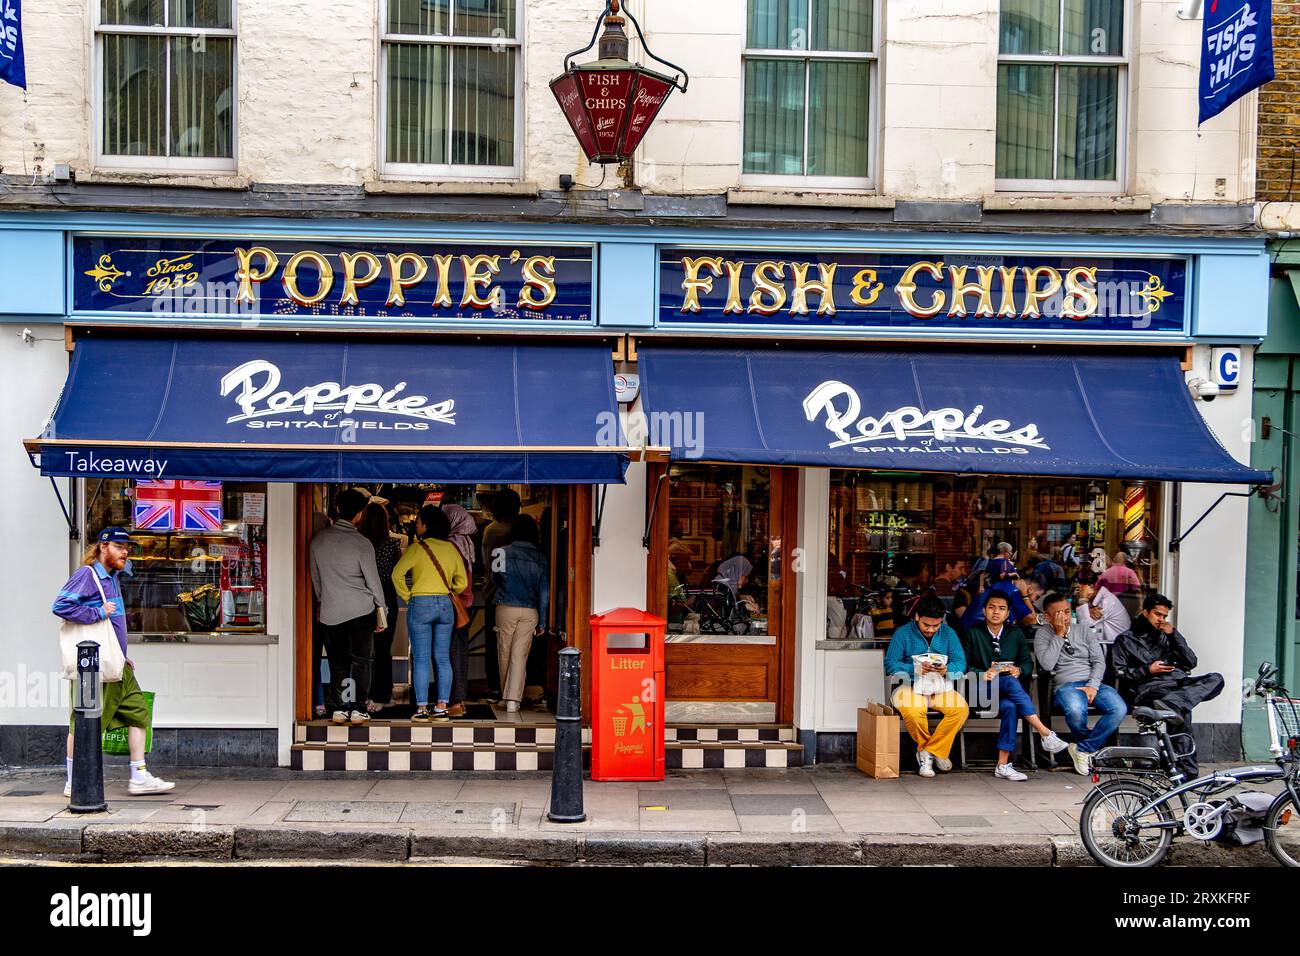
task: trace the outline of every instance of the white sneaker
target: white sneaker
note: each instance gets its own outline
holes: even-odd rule
[[[351,711],[349,722],[352,725],[360,725],[367,724],[370,720],[370,716],[366,712],[358,710]]]
[[[1078,774],[1086,776],[1090,775],[1090,754],[1079,751],[1076,744],[1070,743],[1067,748],[1075,769]]]
[[[163,793],[173,790],[176,785],[172,782],[168,782],[152,775],[145,770],[140,780],[130,780],[128,784],[128,795],[143,795]]]
[[[919,766],[918,773],[920,777],[933,777],[935,776],[933,755],[924,750],[918,750],[918,762]]]
[[[65,787],[63,789],[63,796],[70,798],[72,791],[72,785],[70,780],[65,783]]]
[[[335,710],[332,715],[332,722],[336,724],[345,724],[348,722],[349,718],[348,712],[341,710]]]
[[[507,713],[518,713],[520,710],[520,704],[518,701],[510,700],[505,702],[505,709]]]
[[[994,774],[996,778],[1014,781],[1024,781],[1028,779],[1026,775],[1018,770],[1010,763],[997,765]]]
[[[1067,749],[1069,745],[1064,741],[1054,732],[1041,739],[1041,745],[1044,751],[1049,754],[1055,754]]]
[[[949,773],[953,768],[953,764],[949,759],[927,752],[933,759],[934,768],[943,773]]]

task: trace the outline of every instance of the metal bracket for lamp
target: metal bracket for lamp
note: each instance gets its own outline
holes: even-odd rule
[[[687,92],[690,77],[685,69],[656,55],[649,47],[639,22],[628,8],[622,7],[622,0],[607,0],[605,8],[598,18],[589,44],[585,47],[567,54],[564,59],[564,72],[569,72],[571,68],[571,61],[576,57],[596,47],[602,27],[609,16],[625,16],[633,25],[642,48],[649,58],[675,71],[679,75],[673,78],[673,85],[683,93]]]

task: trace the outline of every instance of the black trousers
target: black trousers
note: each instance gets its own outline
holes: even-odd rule
[[[1224,685],[1223,677],[1215,672],[1193,677],[1189,676],[1176,678],[1156,678],[1143,683],[1137,688],[1135,700],[1138,705],[1151,706],[1157,699],[1179,714],[1183,722],[1183,731],[1190,735],[1192,731],[1192,712],[1195,706],[1215,698],[1222,692]],[[1199,765],[1195,752],[1187,752],[1191,747],[1191,740],[1174,740],[1179,750],[1179,766],[1191,779],[1199,775]]]
[[[470,625],[453,630],[450,651],[450,656],[453,676],[449,704],[464,703],[467,693],[469,662],[469,635]]]
[[[365,695],[371,686],[372,662],[376,616],[373,610],[366,615],[337,624],[322,624],[323,637],[330,666],[330,685],[327,697],[327,708],[334,710],[362,710]]]
[[[393,685],[392,646],[396,628],[398,603],[395,589],[389,581],[385,581],[383,587],[388,613],[389,626],[386,630],[374,634],[373,665],[368,694],[368,699],[379,704],[391,704]]]

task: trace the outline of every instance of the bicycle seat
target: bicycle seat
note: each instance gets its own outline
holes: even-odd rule
[[[1139,706],[1134,708],[1133,717],[1141,723],[1152,724],[1159,722],[1164,722],[1176,726],[1181,725],[1182,719],[1177,713],[1171,710]]]

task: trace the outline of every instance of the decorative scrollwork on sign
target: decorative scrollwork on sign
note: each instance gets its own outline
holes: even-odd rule
[[[1148,314],[1154,314],[1160,310],[1164,299],[1175,294],[1171,291],[1165,288],[1161,279],[1154,275],[1149,275],[1147,283],[1145,288],[1138,291],[1134,294],[1146,303]]]
[[[114,266],[111,260],[111,254],[102,254],[99,259],[96,267],[83,273],[96,280],[100,291],[107,292],[111,291],[113,283],[119,278],[126,274]]]

